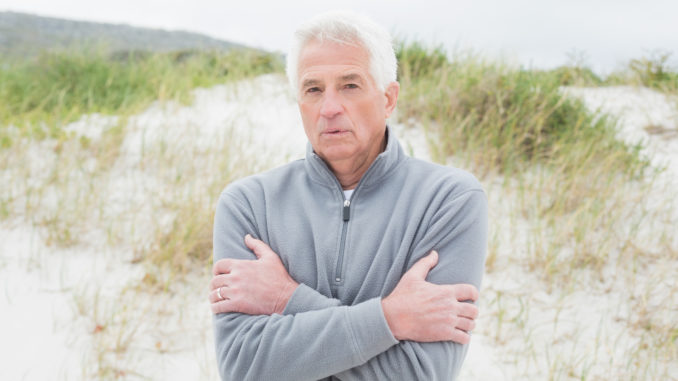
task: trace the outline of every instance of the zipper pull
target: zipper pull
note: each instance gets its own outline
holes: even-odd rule
[[[350,200],[345,200],[343,206],[343,221],[349,221],[350,217]]]

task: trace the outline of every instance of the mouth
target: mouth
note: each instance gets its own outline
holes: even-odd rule
[[[321,134],[325,135],[334,136],[338,136],[349,133],[350,131],[346,129],[336,128],[328,128]]]

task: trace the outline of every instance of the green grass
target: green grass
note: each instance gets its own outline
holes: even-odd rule
[[[143,341],[149,335],[138,335],[150,317],[157,327],[167,326],[161,319],[172,314],[160,308],[133,308],[147,292],[153,300],[176,295],[171,287],[192,279],[189,288],[202,298],[211,263],[213,214],[218,193],[231,181],[270,166],[263,153],[254,157],[246,152],[254,143],[232,133],[229,124],[206,145],[198,144],[194,126],[187,125],[146,141],[138,162],[124,154],[126,138],[144,129],[128,121],[158,99],[190,103],[192,89],[282,70],[279,57],[253,52],[223,54],[187,52],[159,54],[136,52],[113,55],[74,52],[70,54],[45,55],[33,62],[0,63],[0,134],[5,148],[0,149],[0,175],[12,180],[0,190],[0,218],[19,218],[37,227],[45,242],[57,247],[83,245],[96,252],[95,244],[133,252],[135,266],[143,266],[146,275],[114,300],[90,294],[78,295],[77,312],[91,324],[92,347],[87,376],[110,378],[135,375],[136,348],[164,353],[172,344]],[[398,51],[402,91],[398,109],[399,119],[424,126],[436,160],[448,164],[451,158],[480,177],[489,195],[491,212],[498,218],[491,219],[487,285],[483,291],[485,324],[478,331],[517,363],[542,360],[541,352],[555,344],[549,341],[542,346],[538,324],[549,324],[561,342],[545,363],[529,363],[550,374],[552,379],[592,379],[601,374],[589,352],[557,352],[564,341],[578,347],[576,332],[567,331],[567,323],[580,318],[566,313],[575,307],[563,302],[573,291],[599,296],[606,293],[597,277],[612,264],[631,279],[645,272],[649,263],[678,257],[675,247],[668,244],[673,236],[663,215],[650,215],[644,209],[653,172],[639,153],[640,146],[630,146],[615,139],[615,119],[588,111],[582,103],[562,96],[561,85],[593,86],[609,84],[610,78],[600,78],[581,64],[549,71],[523,70],[469,54],[450,57],[446,51],[415,44],[403,44]],[[671,289],[660,303],[643,302],[653,294],[638,291],[631,283],[621,282],[639,295],[633,299],[622,293],[619,303],[633,317],[618,336],[643,335],[638,348],[623,341],[636,374],[654,374],[641,367],[658,367],[658,374],[676,358],[676,332],[664,307],[673,302]],[[91,112],[119,117],[97,139],[63,132],[65,124]],[[127,175],[134,181],[123,194],[121,208],[108,208],[113,188]],[[563,309],[564,321],[540,322],[538,316],[555,308]],[[506,269],[521,291],[508,289],[500,280]],[[559,296],[558,306],[547,305],[543,293]],[[167,305],[180,310],[186,303],[167,300]],[[663,284],[650,282],[647,290],[664,289]],[[600,359],[614,358],[603,354],[607,338],[600,347]],[[639,233],[651,225],[652,237]],[[667,271],[657,279],[671,279]],[[615,318],[607,315],[598,325]]]
[[[678,68],[670,64],[672,53],[670,52],[657,51],[652,53],[648,56],[630,60],[624,70],[618,71],[609,75],[606,79],[606,84],[627,84],[652,88],[670,94],[678,94]]]
[[[500,63],[489,62],[470,55],[448,60],[444,52],[439,49],[428,51],[416,44],[399,48],[400,80],[403,90],[399,107],[405,119],[412,117],[427,124],[439,138],[440,145],[435,148],[440,157],[463,152],[472,156],[474,166],[509,174],[535,164],[562,166],[565,158],[573,156],[579,159],[589,148],[586,143],[596,142],[599,152],[589,152],[590,155],[604,155],[614,152],[622,168],[628,168],[634,175],[639,161],[635,149],[615,140],[613,123],[606,117],[599,117],[588,111],[581,102],[563,97],[559,90],[562,80],[559,72],[530,71],[509,67]]]
[[[156,264],[169,265],[179,273],[187,273],[195,263],[207,264],[211,255],[211,226],[214,204],[221,189],[233,179],[246,174],[258,161],[240,157],[237,143],[228,136],[229,126],[225,126],[222,148],[202,151],[163,136],[145,146],[144,157],[133,170],[146,171],[166,184],[161,203],[153,205],[153,214],[174,216],[169,224],[158,224],[150,242],[132,242],[123,225],[131,224],[128,216],[111,216],[104,213],[107,187],[129,129],[129,117],[142,111],[155,101],[177,101],[183,104],[191,103],[191,92],[198,87],[207,87],[271,72],[282,72],[282,62],[279,56],[252,50],[239,50],[226,53],[191,51],[165,53],[127,52],[108,54],[101,49],[44,54],[34,61],[0,61],[0,169],[17,180],[0,192],[0,219],[22,217],[45,232],[46,243],[60,247],[77,246],[95,225],[107,232],[110,245],[132,244],[140,259]],[[65,131],[64,126],[86,114],[112,115],[118,120],[103,130],[100,137],[92,138]],[[32,166],[31,149],[53,156],[38,167]],[[191,161],[184,160],[190,150]]]
[[[615,139],[615,121],[608,116],[595,114],[587,109],[581,101],[565,97],[560,89],[563,81],[562,72],[526,70],[486,60],[470,54],[456,56],[450,59],[440,48],[428,49],[416,43],[399,47],[398,53],[402,91],[399,103],[399,117],[405,120],[415,119],[427,129],[435,159],[443,163],[451,156],[462,159],[464,165],[481,177],[499,175],[507,179],[507,188],[522,195],[521,215],[536,224],[530,238],[531,266],[549,277],[559,274],[569,274],[571,268],[588,267],[598,268],[608,260],[606,249],[616,249],[613,225],[619,214],[616,202],[623,203],[624,195],[618,192],[629,182],[639,181],[647,173],[648,163],[639,154],[640,146],[631,146]],[[564,249],[575,251],[567,255]]]
[[[226,53],[190,51],[163,53],[129,52],[113,54],[104,53],[104,49],[92,49],[84,51],[76,50],[58,53],[45,53],[36,60],[28,61],[0,61],[0,147],[8,147],[17,136],[29,136],[39,139],[59,137],[63,134],[61,127],[85,114],[94,113],[122,115],[138,112],[153,101],[173,99],[188,103],[191,91],[197,87],[203,87],[269,72],[282,70],[281,59],[275,55],[251,50],[239,50]]]

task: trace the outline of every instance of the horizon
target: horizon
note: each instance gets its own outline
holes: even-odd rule
[[[625,66],[632,59],[649,58],[661,53],[670,53],[669,66],[674,67],[678,61],[678,27],[671,16],[678,13],[678,3],[660,0],[643,3],[632,1],[613,2],[606,0],[590,4],[578,1],[568,3],[521,0],[508,4],[495,0],[466,4],[457,1],[446,3],[432,0],[419,2],[414,6],[403,1],[390,2],[381,0],[365,4],[351,0],[344,7],[367,15],[388,29],[394,38],[421,42],[430,47],[441,46],[449,53],[469,50],[486,57],[537,69],[548,69],[575,63],[583,64],[598,74],[606,75]],[[129,25],[135,27],[191,32],[274,52],[286,52],[293,31],[298,24],[313,15],[334,8],[327,5],[298,0],[283,5],[266,1],[254,0],[245,5],[237,4],[227,5],[208,0],[198,0],[190,5],[171,3],[161,7],[153,0],[131,2],[126,0],[120,2],[92,5],[81,0],[64,0],[52,2],[44,0],[0,0],[0,10],[78,21]],[[666,12],[656,12],[658,4]],[[389,12],[382,11],[388,4]],[[268,7],[270,12],[261,12]]]

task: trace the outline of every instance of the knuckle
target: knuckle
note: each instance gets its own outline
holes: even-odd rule
[[[221,267],[221,268],[225,268],[232,264],[233,260],[229,258],[225,258],[223,259],[222,259],[217,262]]]
[[[474,305],[472,305],[471,312],[473,318],[475,319],[479,314],[479,309]]]
[[[227,311],[223,303],[216,303],[211,305],[214,314],[222,313]]]

